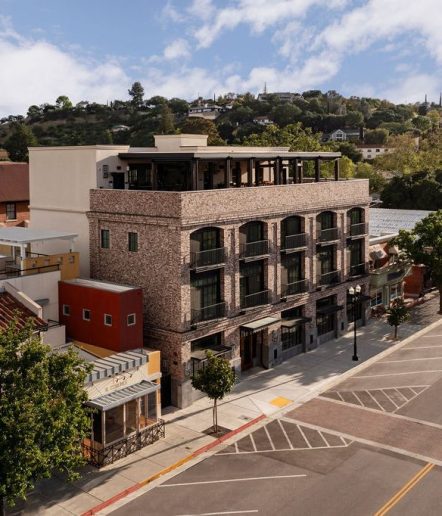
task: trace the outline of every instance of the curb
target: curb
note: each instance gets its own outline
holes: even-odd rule
[[[220,444],[241,432],[265,419],[267,416],[263,414],[235,429],[206,445],[196,450],[182,459],[167,467],[155,474],[150,476],[145,479],[122,491],[85,512],[80,515],[82,516],[91,516],[112,505],[122,499],[170,472],[176,469],[206,452],[214,448]]]

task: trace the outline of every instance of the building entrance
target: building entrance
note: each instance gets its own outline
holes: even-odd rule
[[[241,369],[244,371],[253,367],[262,365],[263,330],[255,333],[249,332],[242,332],[241,339]]]

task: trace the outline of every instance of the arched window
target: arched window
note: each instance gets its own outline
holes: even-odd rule
[[[307,246],[306,245],[305,222],[303,217],[296,216],[292,216],[286,218],[282,220],[281,225],[281,250],[289,250]]]
[[[365,213],[363,209],[356,206],[347,212],[347,222],[349,230],[350,236],[354,236],[363,235],[366,233],[366,225],[364,220],[365,216]]]
[[[202,267],[224,263],[225,255],[223,244],[223,233],[220,228],[212,227],[204,227],[192,233],[190,237],[191,263],[192,267]]]
[[[316,219],[317,223],[317,238],[319,242],[326,242],[336,240],[338,239],[337,221],[337,217],[335,212],[329,211],[324,211],[319,214]]]
[[[269,247],[266,232],[266,224],[260,221],[252,221],[241,226],[239,231],[240,243],[240,254],[242,258],[267,255]]]

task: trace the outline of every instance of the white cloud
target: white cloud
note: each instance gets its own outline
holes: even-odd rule
[[[179,38],[174,41],[167,46],[164,50],[163,56],[167,60],[172,60],[180,58],[186,58],[190,57],[190,48],[189,44],[185,39]]]
[[[56,98],[62,94],[68,96],[75,102],[86,99],[93,101],[105,102],[115,98],[127,98],[127,86],[130,80],[119,64],[111,60],[99,63],[80,59],[43,40],[35,40],[25,39],[14,31],[6,19],[1,19],[0,24],[0,77],[0,115],[19,114],[25,114],[28,107],[33,104],[40,104],[46,102],[54,103]]]
[[[407,77],[396,80],[386,87],[377,92],[380,98],[384,98],[396,103],[407,103],[422,102],[426,93],[428,96],[429,100],[438,101],[439,99],[440,83],[440,77],[422,73],[420,74],[411,74]]]
[[[198,18],[202,20],[210,20],[214,14],[215,10],[215,6],[213,5],[212,0],[193,0],[187,11],[191,16]]]

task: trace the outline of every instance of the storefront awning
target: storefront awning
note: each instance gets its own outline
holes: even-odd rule
[[[283,319],[281,322],[281,327],[290,328],[300,324],[304,324],[310,322],[312,319],[308,317],[299,316],[294,318],[288,319]]]
[[[249,323],[242,325],[241,328],[243,330],[250,333],[254,333],[259,331],[270,325],[280,322],[280,318],[270,317],[264,317],[266,318],[259,319]]]
[[[86,383],[95,382],[95,381],[114,376],[116,374],[140,367],[148,362],[148,355],[142,350],[134,350],[113,354],[107,357],[99,359],[93,362],[93,371],[87,376]]]
[[[343,305],[332,305],[328,306],[325,306],[317,309],[316,313],[318,314],[316,315],[326,315],[335,313],[343,309]]]
[[[118,390],[112,392],[86,402],[88,406],[104,411],[108,410],[145,395],[160,389],[160,385],[147,381],[141,381],[140,383]]]

